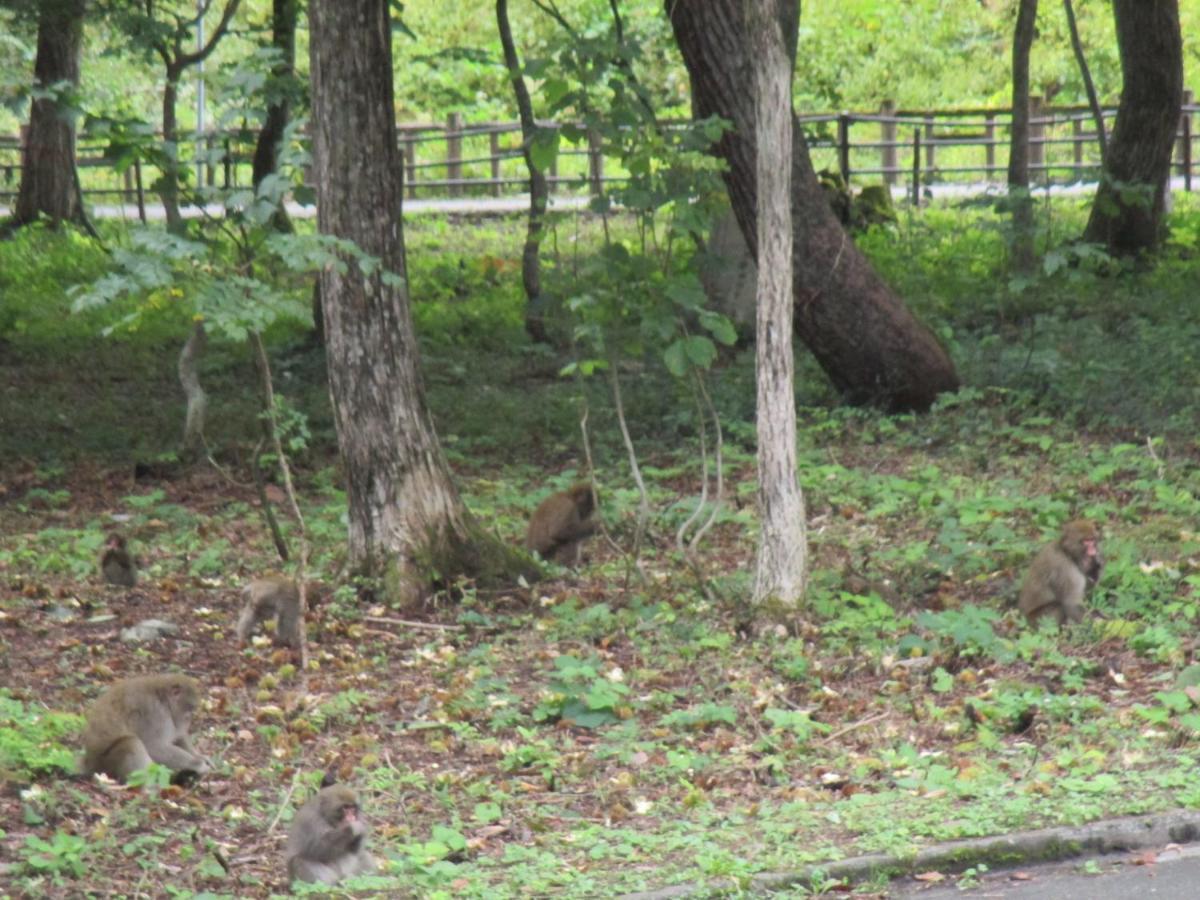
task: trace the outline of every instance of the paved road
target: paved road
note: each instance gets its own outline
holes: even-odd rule
[[[1085,861],[1079,860],[1040,867],[1029,867],[986,874],[981,880],[980,886],[965,890],[953,885],[921,885],[913,879],[897,880],[889,892],[889,900],[946,900],[962,898],[999,898],[1015,900],[1127,900],[1151,897],[1161,900],[1200,900],[1200,844],[1172,847],[1154,853],[1116,854],[1093,860],[1099,874],[1084,874]]]

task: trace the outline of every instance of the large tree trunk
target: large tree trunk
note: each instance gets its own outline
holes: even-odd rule
[[[1178,124],[1183,86],[1182,44],[1177,0],[1114,0],[1114,10],[1123,77],[1123,87],[1114,128],[1104,163],[1104,170],[1083,239],[1104,245],[1113,255],[1130,255],[1157,247],[1163,235],[1164,193]]]
[[[1033,233],[1033,208],[1028,167],[1030,119],[1029,69],[1031,49],[1035,37],[1038,0],[1020,0],[1014,32],[1012,51],[1012,120],[1008,169],[1008,190],[1012,213],[1013,230],[1012,249],[1012,266],[1018,273],[1031,274],[1035,264]]]
[[[793,119],[792,200],[794,296],[796,330],[838,390],[853,404],[874,403],[893,409],[926,409],[940,392],[956,390],[959,383],[953,364],[935,336],[916,320],[865,259],[833,215],[815,175],[801,129]],[[694,111],[700,117],[719,115],[734,124],[715,148],[729,165],[725,178],[734,212],[748,244],[757,257],[754,114],[749,52],[740,12],[743,0],[666,0],[665,7],[691,79]]]
[[[76,133],[72,97],[61,103],[56,95],[36,97],[32,104],[27,140],[23,156],[21,180],[14,213],[9,227],[19,227],[45,215],[55,227],[63,221],[82,221],[84,216],[76,186],[75,157]],[[39,90],[55,89],[65,83],[77,89],[80,77],[80,56],[84,11],[84,0],[47,0],[40,10],[34,86]]]
[[[350,259],[344,271],[328,266],[321,274],[328,372],[339,443],[345,466],[349,507],[349,547],[352,565],[360,573],[382,577],[385,593],[405,604],[421,599],[437,572],[443,578],[482,573],[486,554],[504,551],[473,524],[453,483],[424,399],[417,343],[410,311],[401,216],[402,170],[395,129],[389,0],[312,0],[309,9],[313,144],[320,233],[350,240],[382,262],[383,269],[366,274]]]
[[[758,195],[764,199],[757,209],[757,243],[758,248],[756,341],[758,502],[761,523],[753,598],[762,620],[782,620],[794,613],[804,593],[806,570],[805,509],[797,474],[792,297],[792,261],[793,243],[790,201],[790,164],[792,157],[792,80],[794,46],[786,36],[794,35],[798,14],[798,0],[746,2],[748,32],[753,50],[757,156],[756,179]]]
[[[522,153],[530,179],[530,206],[527,223],[527,233],[522,256],[522,278],[526,296],[525,329],[531,340],[541,343],[548,341],[542,313],[544,303],[541,293],[540,268],[540,242],[542,237],[548,201],[548,186],[546,177],[537,164],[533,152],[533,144],[538,132],[529,92],[524,80],[511,29],[507,8],[507,0],[496,0],[497,23],[502,45],[505,63],[514,92],[522,131]]]

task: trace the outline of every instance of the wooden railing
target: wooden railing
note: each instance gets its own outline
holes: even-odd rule
[[[878,112],[800,115],[816,169],[839,170],[848,183],[883,182],[900,188],[916,203],[935,184],[958,184],[983,188],[1005,181],[1012,113],[1006,109],[902,110],[886,102]],[[466,122],[456,112],[443,123],[408,123],[397,128],[405,167],[405,191],[408,198],[500,197],[527,192],[527,175],[521,156],[518,122]],[[1045,107],[1034,97],[1031,104],[1029,164],[1034,184],[1055,184],[1096,180],[1100,162],[1092,114],[1084,107]],[[211,186],[234,187],[249,184],[254,132],[210,133],[181,144],[180,155],[193,178]],[[119,174],[104,154],[105,143],[81,134],[77,152],[82,188],[90,202],[144,203],[146,188],[160,172],[139,162]],[[594,194],[626,179],[617,159],[606,154],[604,144],[595,136],[583,144],[564,143],[548,176],[551,190]],[[1189,192],[1197,173],[1194,120],[1199,109],[1188,93],[1182,107],[1172,169]],[[0,203],[11,203],[20,179],[22,137],[0,135]],[[1116,111],[1110,108],[1103,111],[1109,131]]]

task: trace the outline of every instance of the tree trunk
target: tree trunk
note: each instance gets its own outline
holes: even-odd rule
[[[402,172],[394,116],[389,0],[312,0],[309,9],[313,141],[319,230],[323,234],[351,240],[382,263],[382,269],[366,274],[350,260],[343,272],[330,265],[321,274],[328,373],[339,443],[346,471],[351,565],[360,573],[382,577],[384,592],[406,605],[424,596],[435,576],[487,575],[488,558],[501,567],[515,559],[472,522],[452,481],[424,398],[417,343],[410,312],[401,216]]]
[[[186,416],[181,456],[188,462],[193,462],[204,457],[204,430],[206,422],[207,396],[199,380],[199,360],[206,348],[207,338],[205,327],[202,321],[196,321],[182,350],[178,362],[178,372],[181,386],[186,397]]]
[[[272,17],[272,45],[279,55],[273,67],[268,86],[268,106],[265,119],[257,141],[252,163],[252,183],[256,190],[266,176],[277,173],[284,133],[290,121],[291,101],[295,76],[295,35],[298,19],[298,0],[273,0]],[[290,232],[294,229],[282,204],[271,219],[276,229],[282,232]]]
[[[164,208],[167,230],[173,234],[182,234],[185,227],[178,200],[180,171],[179,164],[179,148],[177,132],[177,113],[176,109],[179,81],[182,70],[168,65],[162,103],[162,124],[164,159],[163,169],[159,183],[158,192]]]
[[[793,283],[796,330],[838,390],[853,404],[875,403],[891,409],[926,409],[940,392],[956,390],[959,383],[953,364],[935,337],[913,317],[852,242],[831,211],[813,169],[803,134],[793,117],[791,212],[794,232]],[[749,52],[739,10],[743,0],[666,0],[665,7],[691,79],[694,111],[698,117],[720,116],[734,123],[715,148],[728,164],[725,179],[734,211],[749,246],[757,257],[754,114]]]
[[[763,198],[757,209],[757,243],[758,249],[756,343],[758,500],[761,530],[758,547],[754,602],[764,620],[782,619],[795,611],[803,595],[806,572],[805,506],[797,477],[792,294],[792,224],[789,198],[792,151],[792,80],[794,44],[789,49],[786,35],[794,34],[799,11],[797,0],[746,0],[748,38],[752,50],[757,152],[756,181],[758,196]]]
[[[1012,266],[1016,272],[1027,275],[1033,272],[1035,265],[1033,229],[1033,208],[1028,167],[1029,155],[1030,106],[1029,97],[1029,68],[1031,48],[1035,37],[1038,0],[1020,0],[1014,33],[1012,51],[1012,121],[1008,170],[1008,191],[1012,212],[1013,231],[1012,246]]]
[[[1101,180],[1084,234],[1084,240],[1102,244],[1114,255],[1130,255],[1157,248],[1163,236],[1164,195],[1179,118],[1183,86],[1182,44],[1177,0],[1114,0],[1114,10],[1118,43],[1123,75],[1123,88]]]
[[[1101,160],[1103,161],[1107,153],[1106,131],[1103,113],[1086,58],[1082,42],[1079,35],[1072,0],[1063,0],[1064,12],[1066,17],[1071,44],[1081,76],[1096,129]]]
[[[543,343],[547,341],[542,311],[543,305],[540,280],[540,246],[548,200],[548,188],[546,178],[534,159],[533,145],[537,132],[530,95],[524,80],[512,35],[506,0],[496,0],[496,14],[505,63],[514,92],[522,130],[522,153],[530,179],[530,206],[527,223],[527,233],[522,256],[522,278],[526,297],[525,330],[532,341]]]
[[[82,222],[84,217],[75,183],[75,97],[57,94],[64,82],[74,89],[79,86],[84,0],[52,0],[43,5],[39,14],[37,52],[35,64],[35,88],[39,91],[56,90],[55,96],[36,97],[32,104],[18,196],[9,229],[35,221],[40,216],[46,216],[55,228],[62,221]]]

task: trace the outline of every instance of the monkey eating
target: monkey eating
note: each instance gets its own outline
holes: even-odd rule
[[[135,563],[127,548],[125,539],[121,534],[113,533],[106,539],[104,551],[101,556],[100,567],[105,582],[112,585],[131,587],[135,586],[137,575]]]
[[[301,642],[303,624],[298,587],[294,581],[279,577],[270,577],[251,581],[242,591],[244,602],[235,627],[239,645],[244,645],[257,624],[275,617],[275,631],[274,642],[278,645],[299,649]]]
[[[544,559],[553,560],[566,565],[579,563],[581,555],[581,542],[597,529],[592,517],[595,507],[595,499],[591,486],[581,482],[566,490],[549,495],[535,510],[529,524],[525,544],[527,549],[539,553]]]
[[[153,762],[166,766],[178,775],[186,773],[204,774],[212,768],[210,762],[196,751],[189,737],[190,722],[199,705],[200,687],[195,679],[178,673],[135,677],[116,682],[103,692],[88,710],[83,738],[85,753],[81,768],[85,775],[101,773],[120,781]]]
[[[323,788],[300,808],[290,828],[286,851],[286,861],[289,881],[319,882],[332,885],[347,877],[372,871],[376,863],[365,847],[368,828],[361,816],[356,794],[349,786],[334,784]]]
[[[1065,621],[1080,622],[1085,614],[1083,599],[1089,588],[1099,580],[1103,565],[1099,550],[1099,533],[1094,523],[1080,519],[1066,523],[1058,540],[1044,547],[1035,557],[1020,591],[1019,608],[1033,626],[1042,616],[1051,615],[1055,617],[1060,627]]]

